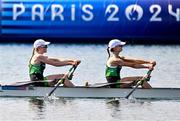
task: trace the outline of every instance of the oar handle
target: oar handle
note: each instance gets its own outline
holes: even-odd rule
[[[76,61],[76,65],[73,65],[73,69],[72,72],[69,73],[67,77],[69,80],[72,80],[73,74],[77,67],[81,62],[82,61],[78,60]]]
[[[147,73],[147,75],[150,75],[151,74],[153,70],[149,70]]]
[[[149,77],[151,74],[153,70],[149,70],[145,76],[144,76],[142,80],[144,80],[144,79]]]
[[[156,64],[156,62],[154,62],[152,66],[153,68],[151,69],[149,69],[149,72],[148,70],[147,74],[149,77],[152,72],[154,67]]]
[[[72,67],[73,71],[71,69],[71,73],[69,73],[67,78],[70,80],[72,80],[73,74],[77,67],[77,65],[73,65],[73,69]]]
[[[142,82],[144,80],[150,76],[153,70],[153,68],[148,70],[147,74],[141,80],[138,80]],[[154,67],[156,65],[156,63],[152,65]],[[142,80],[142,81],[141,80]]]

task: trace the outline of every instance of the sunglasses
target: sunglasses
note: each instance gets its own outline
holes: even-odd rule
[[[48,48],[48,46],[46,45],[44,46],[40,46],[43,48]]]
[[[120,48],[124,47],[122,45],[118,45],[117,47],[122,47]]]

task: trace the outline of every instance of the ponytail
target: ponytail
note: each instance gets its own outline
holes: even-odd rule
[[[107,49],[108,55],[108,60],[110,57],[109,46]]]
[[[32,55],[29,61],[29,64],[31,64],[32,57],[34,56],[35,52],[35,48],[33,48]]]

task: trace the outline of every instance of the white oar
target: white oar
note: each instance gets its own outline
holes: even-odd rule
[[[55,90],[56,90],[59,85],[64,83],[66,76],[67,78],[72,77],[72,76],[74,72],[77,67],[76,65],[73,65],[65,75],[58,81],[56,85],[50,92],[47,96],[51,96]]]
[[[153,70],[149,70],[145,76],[140,80],[138,81],[136,85],[129,93],[125,98],[128,99],[131,94],[137,89],[139,85],[141,85],[146,78],[149,77],[152,71]]]

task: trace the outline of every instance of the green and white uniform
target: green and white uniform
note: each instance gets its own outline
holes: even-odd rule
[[[110,66],[110,67],[106,65],[106,70],[105,75],[108,82],[109,83],[111,83],[120,82],[121,78],[120,76],[120,72],[122,67],[120,66]],[[116,84],[118,85],[111,85],[112,88],[115,88],[120,87],[120,84]]]

